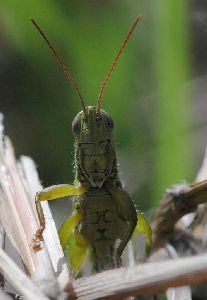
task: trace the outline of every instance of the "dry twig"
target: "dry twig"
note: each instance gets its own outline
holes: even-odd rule
[[[154,250],[163,246],[172,235],[175,229],[175,225],[183,216],[187,214],[195,211],[200,204],[206,203],[207,199],[207,180],[191,185],[183,184],[179,185],[174,188],[168,189],[165,195],[158,208],[154,217],[154,221],[152,225],[153,239],[153,248]]]
[[[154,263],[148,263],[128,268],[122,268],[110,271],[106,271],[96,275],[79,279],[73,282],[73,289],[70,288],[69,291],[73,299],[83,300],[102,299],[119,299],[124,296],[154,294],[161,291],[164,291],[170,287],[175,287],[199,283],[207,280],[207,255],[200,255],[195,257],[191,257]]]
[[[26,268],[33,281],[37,283],[40,289],[47,295],[57,298],[64,286],[69,279],[66,263],[62,261],[64,256],[59,241],[58,234],[47,203],[44,203],[44,212],[47,224],[48,225],[44,235],[45,243],[43,243],[41,251],[35,252],[32,247],[32,239],[39,225],[34,203],[34,197],[36,192],[41,188],[35,168],[34,164],[30,158],[23,157],[19,163],[16,162],[12,145],[8,138],[3,138],[3,125],[0,123],[0,213],[0,217],[6,233],[21,257]],[[4,269],[3,260],[0,260],[0,270]],[[8,277],[8,271],[3,273]]]

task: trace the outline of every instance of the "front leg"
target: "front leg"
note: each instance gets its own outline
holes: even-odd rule
[[[85,193],[86,189],[86,187],[82,185],[80,186],[76,186],[68,184],[61,184],[59,185],[54,185],[46,188],[36,194],[36,198],[38,202],[47,200],[53,200],[64,197],[69,196],[77,195],[81,195]]]
[[[118,208],[118,213],[120,217],[126,221],[127,221],[128,227],[127,231],[125,233],[122,238],[121,242],[116,250],[116,254],[120,257],[127,244],[131,237],[137,224],[137,219],[138,221],[136,209],[133,201],[127,192],[122,188],[117,186],[113,186],[107,185],[107,189],[111,194],[114,198],[117,204]]]
[[[53,200],[67,196],[80,195],[84,194],[86,190],[86,186],[79,186],[77,187],[73,185],[66,184],[63,184],[59,185],[55,185],[44,189],[36,194],[35,201],[36,209],[40,225],[40,226],[36,232],[32,242],[32,246],[35,251],[37,251],[41,249],[41,242],[43,239],[43,232],[45,228],[45,219],[43,210],[41,205],[41,201]]]

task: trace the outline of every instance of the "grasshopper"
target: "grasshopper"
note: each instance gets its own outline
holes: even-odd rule
[[[37,193],[35,200],[40,226],[33,241],[33,249],[38,250],[41,248],[40,243],[43,238],[43,232],[45,228],[45,220],[40,201],[51,200],[67,196],[73,196],[73,214],[64,222],[59,231],[60,240],[62,247],[66,252],[70,265],[72,269],[78,271],[83,264],[88,253],[90,253],[93,263],[93,269],[96,272],[121,266],[121,256],[130,238],[134,237],[138,232],[142,232],[147,238],[148,247],[150,243],[151,230],[147,221],[141,213],[137,212],[133,200],[123,188],[118,175],[116,154],[115,152],[112,134],[114,125],[113,120],[108,113],[101,108],[103,94],[118,60],[129,39],[140,20],[142,16],[139,16],[128,33],[113,62],[101,88],[98,98],[97,106],[86,106],[77,84],[55,49],[35,21],[31,19],[33,24],[49,47],[55,57],[57,62],[73,85],[80,99],[82,111],[77,114],[72,123],[72,129],[75,139],[75,178],[74,185],[66,184],[55,185],[44,189]]]

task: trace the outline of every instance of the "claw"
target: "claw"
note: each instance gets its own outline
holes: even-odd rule
[[[42,241],[44,240],[43,237],[43,232],[45,228],[42,226],[40,226],[36,232],[32,240],[31,246],[34,251],[36,252],[42,250],[43,246]]]
[[[33,241],[32,244],[32,249],[36,252],[37,252],[43,249],[43,245],[42,245],[41,241]]]
[[[45,228],[42,226],[40,226],[36,232],[34,240],[35,239],[36,240],[43,241],[43,232]]]

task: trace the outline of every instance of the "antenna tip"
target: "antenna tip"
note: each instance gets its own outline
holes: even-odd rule
[[[29,17],[30,20],[35,27],[37,27],[37,25],[35,21],[32,17]]]
[[[136,20],[135,23],[136,25],[142,18],[143,17],[141,13],[140,16],[139,14]]]

